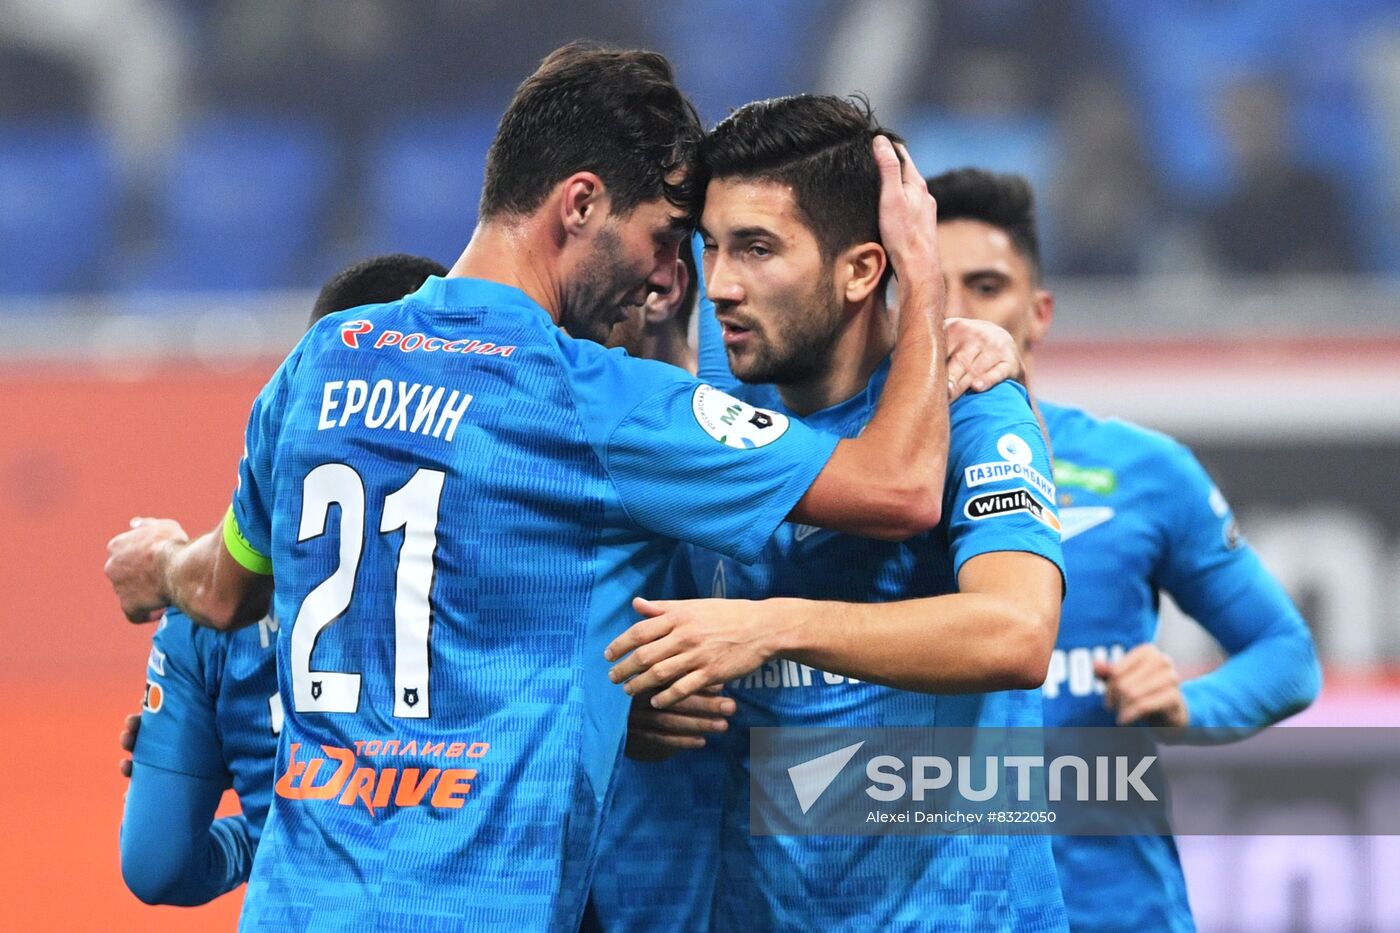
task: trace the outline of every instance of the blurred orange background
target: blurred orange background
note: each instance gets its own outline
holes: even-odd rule
[[[230,374],[213,374],[202,366],[166,364],[136,376],[94,370],[14,367],[0,375],[0,408],[8,421],[0,467],[0,526],[3,530],[0,592],[18,596],[0,655],[0,698],[12,753],[0,776],[1,874],[7,893],[0,901],[0,928],[11,930],[174,930],[234,928],[241,903],[241,889],[201,908],[147,907],[127,892],[120,875],[118,837],[125,784],[116,767],[123,756],[117,743],[123,716],[140,708],[151,629],[126,623],[102,573],[106,541],[138,514],[179,517],[193,536],[217,524],[233,487],[247,410],[277,361],[271,359]],[[231,793],[225,809],[237,809]]]

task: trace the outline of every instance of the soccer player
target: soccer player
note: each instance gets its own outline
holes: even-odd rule
[[[983,392],[962,395],[953,406],[942,526],[903,543],[869,541],[810,521],[785,525],[750,567],[698,548],[690,557],[697,588],[730,599],[638,603],[646,618],[609,647],[613,659],[635,648],[612,673],[633,694],[663,688],[653,702],[665,708],[721,681],[739,708],[721,745],[727,770],[712,924],[719,930],[815,927],[1039,930],[1061,928],[1064,918],[1047,838],[995,836],[782,837],[750,835],[747,729],[770,726],[923,726],[1004,728],[1041,725],[1039,693],[1054,641],[1063,584],[1048,451],[1023,387],[1005,381]],[[705,282],[719,321],[702,319],[701,372],[719,376],[727,362],[714,356],[721,344],[741,395],[777,390],[776,410],[843,437],[860,436],[887,384],[894,327],[885,305],[886,262],[877,222],[878,180],[868,141],[882,132],[864,107],[834,98],[801,96],[749,104],[719,124],[701,146],[701,164],[710,176],[701,224],[705,242]],[[624,835],[633,822],[677,817],[642,781],[635,801],[620,787],[615,807],[629,814],[605,828]],[[704,732],[703,716],[671,716],[671,732]],[[704,840],[703,825],[683,838]]]
[[[942,289],[933,206],[917,173],[884,138],[873,143],[883,178],[880,227],[907,296],[885,398],[862,438],[839,439],[737,401],[676,368],[606,350],[597,342],[650,292],[671,289],[679,247],[693,225],[691,160],[701,129],[662,55],[573,44],[553,52],[513,95],[488,154],[478,229],[451,271],[399,302],[324,319],[300,342],[253,405],[234,500],[223,526],[190,543],[173,521],[142,520],[110,543],[107,571],[127,617],[137,622],[173,602],[200,624],[232,629],[260,618],[275,585],[279,684],[285,707],[272,801],[242,918],[248,928],[564,929],[579,923],[626,719],[626,696],[608,683],[604,646],[626,623],[632,595],[655,590],[679,539],[750,561],[785,518],[895,540],[936,525],[946,446],[946,397],[937,351]]]
[[[1229,504],[1190,451],[1173,439],[1141,427],[1039,399],[1053,447],[1069,590],[1043,696],[1047,726],[1157,725],[1252,732],[1309,706],[1320,689],[1320,670],[1309,630],[1287,595],[1242,537]],[[999,323],[1015,336],[1029,367],[1053,320],[1054,299],[1042,282],[1032,191],[1021,177],[966,168],[928,179],[939,206],[939,245],[950,286],[949,312]],[[1087,931],[1192,930],[1194,926],[1174,840],[1160,836],[1054,838],[1056,862],[1072,928]],[[1182,682],[1170,658],[1153,644],[1163,590],[1206,629],[1231,657],[1209,674]]]
[[[243,630],[224,634],[195,625],[179,609],[169,609],[157,628],[147,666],[145,695],[140,716],[128,717],[121,742],[133,757],[121,764],[130,779],[121,831],[121,867],[127,887],[145,903],[193,906],[207,902],[246,882],[272,795],[274,757],[282,719],[275,664],[276,619],[270,616]],[[421,286],[428,277],[446,275],[447,269],[432,259],[402,253],[367,258],[327,280],[314,303],[310,324],[335,311],[396,300]],[[216,820],[213,816],[223,793],[230,785],[237,789],[242,813]]]

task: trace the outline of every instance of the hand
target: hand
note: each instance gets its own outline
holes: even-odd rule
[[[661,761],[681,750],[702,748],[706,744],[705,735],[724,732],[728,727],[727,717],[736,711],[735,700],[721,695],[719,686],[712,686],[677,703],[665,711],[656,709],[649,703],[653,694],[649,692],[634,697],[629,714],[625,755],[637,761]]]
[[[1094,665],[1095,674],[1106,682],[1105,708],[1118,710],[1117,723],[1122,726],[1144,721],[1149,725],[1182,729],[1189,725],[1189,712],[1180,685],[1180,678],[1171,659],[1153,644],[1142,644],[1131,650],[1116,665],[1097,660]]]
[[[122,749],[128,753],[133,753],[141,725],[141,715],[138,713],[126,715],[119,741]],[[126,757],[119,762],[119,770],[124,777],[128,778],[132,776],[133,763],[131,757]]]
[[[873,143],[873,152],[881,178],[879,209],[879,225],[881,240],[900,285],[902,306],[930,308],[941,318],[946,300],[946,284],[943,276],[937,240],[937,217],[936,204],[906,148],[901,144],[897,151],[886,136],[877,136]]]
[[[138,518],[131,519],[131,530],[118,535],[107,543],[108,557],[104,568],[128,620],[136,623],[156,621],[170,600],[165,590],[165,569],[171,548],[188,543],[188,537],[182,527],[171,519]]]
[[[654,602],[639,597],[633,600],[633,608],[644,617],[611,643],[603,654],[609,662],[622,658],[609,672],[613,683],[624,683],[624,691],[634,696],[659,689],[649,702],[657,709],[666,709],[712,685],[720,684],[755,670],[775,653],[773,638],[783,626],[774,611],[748,600],[706,599]]]
[[[957,398],[967,390],[982,391],[1008,379],[1020,380],[1024,375],[1024,365],[1014,339],[1004,328],[990,322],[967,318],[951,318],[946,320],[944,326],[950,401]]]

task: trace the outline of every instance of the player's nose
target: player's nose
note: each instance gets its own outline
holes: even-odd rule
[[[706,297],[717,305],[726,304],[736,304],[742,301],[744,296],[742,287],[732,273],[730,264],[717,255],[711,259],[708,255],[705,270]]]

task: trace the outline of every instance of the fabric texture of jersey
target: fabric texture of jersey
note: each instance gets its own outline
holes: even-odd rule
[[[1190,451],[1171,438],[1118,420],[1100,420],[1081,410],[1040,402],[1054,449],[1065,563],[1070,583],[1044,695],[1048,726],[1109,726],[1116,720],[1103,704],[1104,684],[1093,676],[1094,660],[1113,660],[1156,637],[1160,591],[1169,592],[1178,605],[1206,628],[1231,657],[1217,670],[1182,685],[1194,728],[1259,728],[1307,705],[1320,688],[1320,675],[1309,630],[1291,600],[1243,539],[1228,503]],[[1171,837],[1136,837],[1055,837],[1055,854],[1072,928],[1088,930],[1194,930],[1177,849]]]
[[[615,794],[603,828],[591,895],[595,929],[608,933],[649,933],[660,929],[677,933],[707,933],[710,929],[710,911],[717,868],[724,763],[711,738],[704,749],[682,751],[661,762],[640,762],[624,757],[619,764]],[[654,596],[673,600],[701,596],[694,586],[688,562],[678,556],[664,586]]]
[[[269,619],[234,633],[220,633],[193,624],[182,612],[168,609],[155,634],[147,668],[147,686],[134,762],[185,775],[221,781],[235,789],[255,840],[260,834],[271,799],[273,762],[281,716],[277,689],[275,644],[276,624]]]
[[[680,538],[751,560],[822,469],[837,440],[756,411],[674,369],[567,337],[522,291],[486,281],[432,278],[403,301],[330,315],[310,330],[254,403],[233,508],[235,529],[253,552],[270,557],[276,581],[275,606],[283,625],[278,668],[286,715],[274,803],[242,919],[249,929],[574,929],[580,920],[625,723],[626,695],[607,680],[603,647],[632,620],[630,598],[655,588]]]
[[[740,708],[724,741],[727,765],[720,862],[714,907],[715,928],[797,929],[819,922],[873,929],[1038,931],[1063,929],[1064,917],[1047,838],[998,836],[775,837],[749,834],[748,728],[763,726],[860,726],[1033,727],[1041,725],[1040,697],[1034,690],[951,696],[924,694],[860,682],[778,658],[759,670],[726,686]],[[873,541],[802,525],[785,525],[751,567],[712,553],[689,549],[697,585],[729,599],[786,596],[870,603],[953,593],[961,564],[980,553],[1026,551],[1061,565],[1052,496],[1042,491],[1050,471],[1049,454],[1023,388],[1007,383],[959,399],[950,410],[950,447],[942,525],[903,543]],[[864,393],[805,419],[810,426],[852,437],[869,421],[889,368],[887,363],[875,375]],[[1042,511],[992,511],[982,518],[972,505],[974,498],[991,494],[1033,498]],[[970,488],[964,480],[970,470],[1013,461],[1022,467]]]
[[[178,610],[170,609],[157,627],[147,665],[141,729],[133,756],[133,769],[125,804],[121,836],[122,874],[131,890],[147,902],[190,906],[204,903],[246,882],[271,799],[272,771],[280,719],[275,667],[275,623],[269,618],[241,632],[222,634],[196,626]],[[229,786],[236,788],[243,813],[215,820],[219,799]]]

